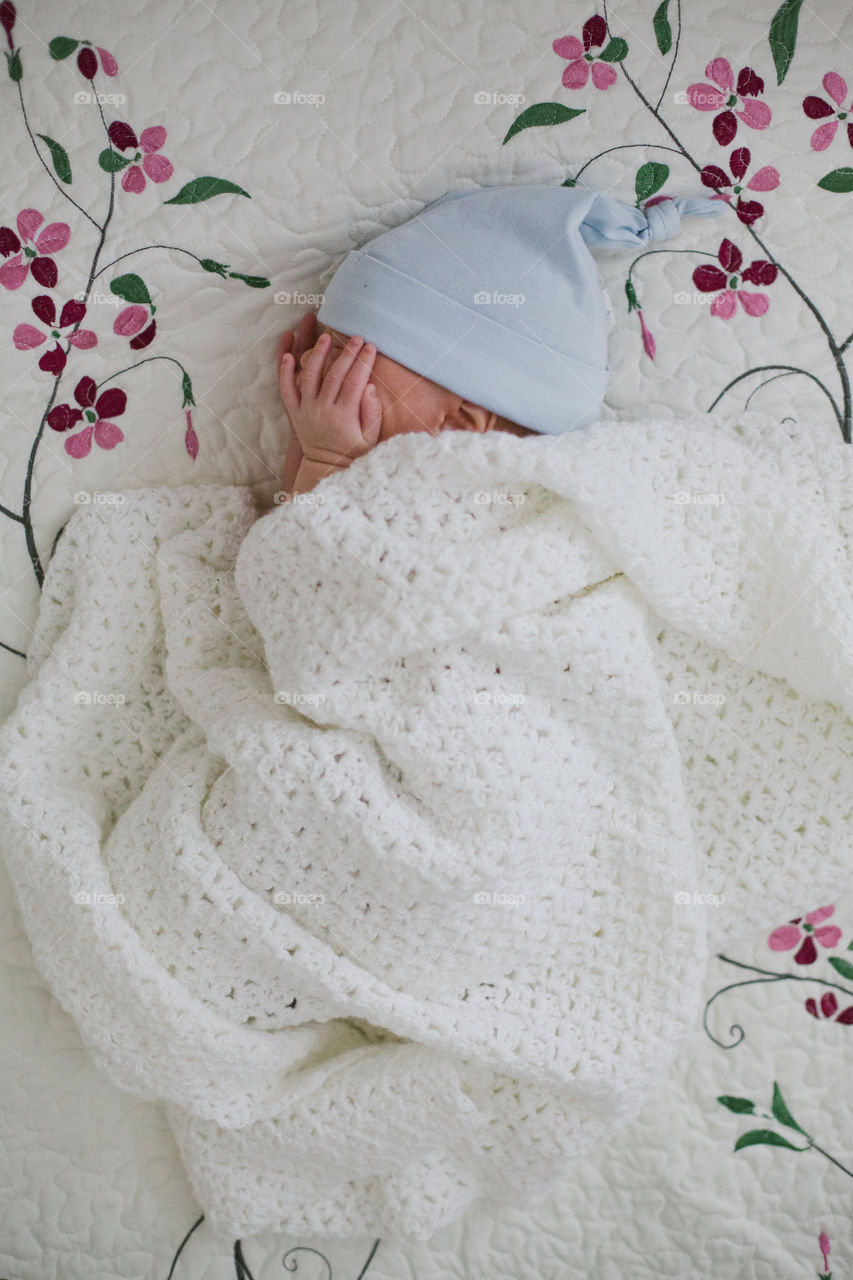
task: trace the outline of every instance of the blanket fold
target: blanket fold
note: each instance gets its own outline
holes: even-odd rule
[[[633,1119],[696,1021],[709,947],[778,923],[849,886],[853,733],[853,454],[819,427],[752,414],[604,423],[563,437],[396,436],[298,500],[260,513],[247,488],[209,485],[129,490],[76,510],[50,563],[19,705],[0,730],[0,840],[38,968],[102,1067],[119,1087],[163,1102],[192,1186],[214,1229],[241,1236],[263,1231],[425,1239],[481,1198],[541,1199],[576,1159]]]

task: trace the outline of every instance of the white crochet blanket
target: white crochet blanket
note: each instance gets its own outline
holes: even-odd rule
[[[712,414],[681,421],[606,422],[563,439],[408,435],[387,442],[301,500],[260,516],[246,487],[149,488],[106,496],[74,513],[50,565],[20,704],[0,731],[0,839],[38,967],[103,1068],[120,1088],[163,1101],[195,1194],[217,1231],[427,1237],[478,1199],[539,1199],[572,1162],[634,1118],[695,1020],[709,941],[744,926],[753,932],[851,885],[853,821],[841,772],[827,783],[834,823],[779,829],[758,855],[748,824],[766,821],[767,795],[736,794],[705,742],[722,719],[746,748],[778,758],[778,813],[804,756],[853,706],[853,450],[813,430],[746,413],[734,424]],[[773,677],[771,696],[749,697],[755,671]]]

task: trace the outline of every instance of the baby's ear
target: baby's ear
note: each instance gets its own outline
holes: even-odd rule
[[[490,429],[496,419],[493,412],[467,401],[463,401],[448,412],[445,418],[444,428],[449,428],[484,433]]]

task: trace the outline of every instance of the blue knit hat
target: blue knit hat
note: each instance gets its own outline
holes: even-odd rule
[[[586,188],[539,185],[493,187],[447,193],[409,220],[348,253],[326,288],[318,320],[348,335],[359,334],[386,356],[476,404],[538,432],[556,436],[597,422],[607,383],[607,315],[596,264],[586,245],[638,248],[676,235],[682,215],[713,216],[722,212],[723,203],[707,198],[670,198],[642,210]]]

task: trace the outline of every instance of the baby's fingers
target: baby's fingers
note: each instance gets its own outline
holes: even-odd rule
[[[360,422],[362,433],[365,443],[372,447],[378,442],[382,420],[382,408],[378,392],[374,384],[369,384],[363,394],[360,407]]]
[[[345,376],[338,399],[339,403],[343,403],[347,407],[355,407],[359,405],[369,379],[372,373],[377,352],[374,344],[367,344],[359,352]]]
[[[293,418],[293,413],[301,407],[301,393],[296,381],[295,364],[292,354],[288,352],[283,352],[279,367],[279,384],[281,397],[289,416]]]

